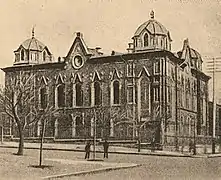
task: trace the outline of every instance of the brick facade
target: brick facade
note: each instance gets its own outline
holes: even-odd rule
[[[208,101],[208,82],[209,78],[201,71],[202,61],[199,53],[189,47],[188,40],[184,41],[183,50],[175,54],[171,52],[171,38],[168,31],[164,28],[161,28],[162,32],[151,32],[151,29],[148,30],[148,23],[145,23],[138,28],[133,38],[133,43],[129,43],[128,53],[120,54],[114,52],[110,55],[105,56],[97,49],[88,48],[83,39],[83,35],[78,33],[67,55],[63,58],[59,58],[58,62],[31,63],[4,68],[6,85],[8,80],[21,71],[37,74],[33,83],[35,91],[35,106],[39,108],[43,105],[42,102],[44,98],[52,106],[57,109],[56,115],[50,116],[50,120],[46,127],[46,136],[64,139],[78,138],[82,139],[94,137],[94,119],[96,119],[96,134],[98,138],[127,139],[136,139],[140,132],[142,142],[150,142],[154,136],[158,143],[165,145],[183,141],[187,141],[192,138],[194,133],[198,135],[207,135],[208,131],[208,115],[207,111]],[[27,129],[27,136],[39,136],[41,122],[37,122],[34,126]],[[163,26],[152,18],[148,22],[153,24],[159,31],[159,26]]]

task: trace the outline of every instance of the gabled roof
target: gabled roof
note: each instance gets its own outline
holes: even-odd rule
[[[83,48],[82,47],[83,50],[86,55],[90,55],[90,53],[86,44],[84,40],[83,39],[83,35],[79,32],[78,32],[76,37],[73,43],[72,44],[71,48],[70,48],[69,52],[68,52],[66,57],[70,56],[74,49],[75,45],[77,41],[80,41],[80,43]]]

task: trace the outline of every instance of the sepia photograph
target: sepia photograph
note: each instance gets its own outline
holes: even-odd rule
[[[0,140],[0,180],[50,180],[54,179],[63,180],[215,180],[221,179],[221,79],[221,21],[221,0],[0,0]]]

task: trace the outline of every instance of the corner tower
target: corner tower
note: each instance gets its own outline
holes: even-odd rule
[[[133,37],[132,36],[133,42],[132,44],[130,43],[129,45],[131,49],[131,44],[133,47],[133,52],[143,51],[150,50],[164,50],[171,51],[171,44],[172,40],[169,32],[163,25],[154,19],[154,12],[153,10],[150,14],[150,20],[149,20],[146,22],[145,22],[138,27]]]

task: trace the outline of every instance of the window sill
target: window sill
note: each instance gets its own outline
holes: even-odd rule
[[[120,104],[113,104],[110,106],[114,107],[118,107],[122,105]]]
[[[136,105],[136,103],[132,102],[130,102],[126,104],[130,105]]]
[[[55,109],[60,110],[62,110],[66,108],[64,107],[55,107]]]

